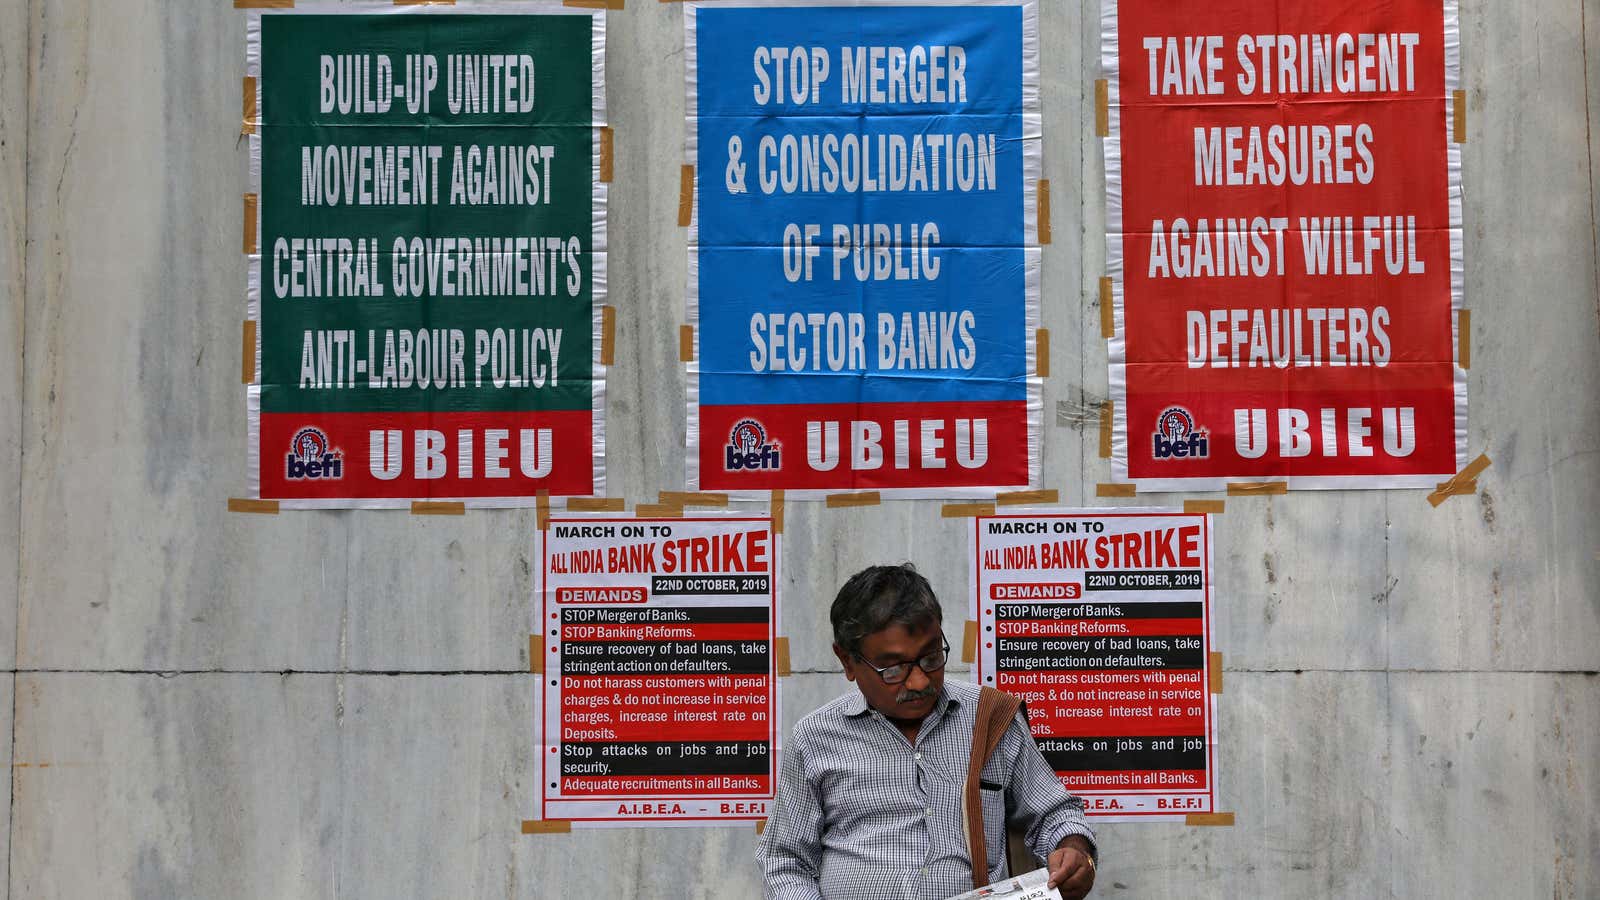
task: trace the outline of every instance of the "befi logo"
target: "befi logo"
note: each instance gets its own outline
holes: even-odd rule
[[[1204,458],[1208,456],[1207,431],[1196,427],[1192,415],[1183,407],[1172,407],[1165,410],[1158,419],[1157,428],[1153,436],[1153,458],[1159,460],[1177,458]]]
[[[753,419],[745,419],[738,422],[731,431],[729,444],[725,449],[725,471],[750,470],[777,470],[782,468],[778,443],[768,443],[764,427]]]
[[[291,444],[291,449],[286,458],[286,478],[292,480],[319,479],[342,479],[343,454],[341,450],[330,448],[328,439],[320,429],[313,427],[304,427],[295,434]]]

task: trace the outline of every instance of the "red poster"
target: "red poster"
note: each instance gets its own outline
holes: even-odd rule
[[[1329,5],[1298,0],[1173,3],[1168,0],[1104,0],[1103,61],[1110,84],[1110,133],[1106,141],[1108,261],[1113,282],[1115,335],[1109,345],[1114,412],[1113,475],[1151,490],[1222,489],[1229,480],[1287,480],[1292,488],[1430,487],[1459,470],[1466,458],[1465,372],[1457,365],[1456,315],[1462,296],[1460,152],[1453,138],[1451,94],[1460,81],[1456,3],[1428,0]]]
[[[764,819],[773,798],[778,711],[773,644],[777,629],[778,541],[768,518],[727,516],[663,519],[573,515],[553,517],[536,538],[538,633],[543,704],[540,722],[541,818],[587,827],[614,825],[698,825]]]
[[[976,672],[981,683],[1012,693],[1026,701],[1031,729],[1044,757],[1066,788],[1085,799],[1088,814],[1112,820],[1176,820],[1216,811],[1216,703],[1211,688],[1212,521],[1210,515],[1169,510],[1051,509],[975,518],[972,535],[973,569],[971,619],[980,630]]]

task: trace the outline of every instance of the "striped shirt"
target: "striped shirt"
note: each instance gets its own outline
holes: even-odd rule
[[[755,854],[765,876],[765,898],[778,900],[943,900],[974,888],[962,802],[979,694],[977,685],[946,680],[943,697],[920,725],[914,745],[855,689],[805,717],[796,726],[782,756],[778,797]],[[1019,713],[980,775],[990,881],[1006,877],[1004,820],[1023,826],[1029,847],[1043,860],[1066,835],[1081,834],[1093,845],[1093,832],[1085,820],[1082,800],[1067,793],[1043,758]]]

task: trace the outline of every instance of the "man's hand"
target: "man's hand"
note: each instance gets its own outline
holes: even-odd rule
[[[1080,900],[1088,894],[1095,880],[1095,868],[1087,840],[1080,835],[1069,835],[1048,857],[1049,885],[1059,888],[1064,900]]]

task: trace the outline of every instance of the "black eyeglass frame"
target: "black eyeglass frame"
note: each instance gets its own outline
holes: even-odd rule
[[[883,683],[892,685],[904,683],[910,676],[910,668],[913,664],[928,674],[940,671],[947,666],[951,647],[947,639],[941,637],[942,648],[924,655],[915,660],[896,663],[882,668],[875,666],[857,652],[852,652],[852,656],[862,664],[875,672]],[[887,672],[904,667],[905,671],[898,678],[891,680]],[[941,657],[937,665],[930,665],[925,662],[935,657]]]

